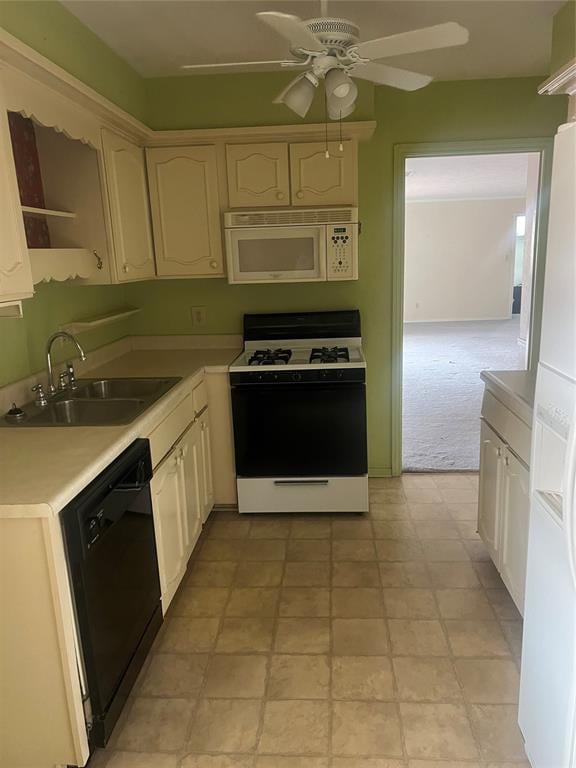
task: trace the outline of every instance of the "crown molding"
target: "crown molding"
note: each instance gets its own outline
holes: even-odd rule
[[[572,96],[576,95],[576,59],[575,57],[552,75],[537,88],[540,95],[550,95],[567,94]]]

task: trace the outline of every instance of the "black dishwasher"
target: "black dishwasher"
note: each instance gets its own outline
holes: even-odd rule
[[[162,621],[159,580],[151,499],[149,485],[153,473],[148,439],[138,439],[78,495],[61,513],[68,564],[73,594],[83,670],[87,687],[87,718],[91,748],[105,746]]]

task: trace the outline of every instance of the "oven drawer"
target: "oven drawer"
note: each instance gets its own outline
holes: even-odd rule
[[[364,513],[368,511],[368,476],[355,477],[279,478],[238,478],[238,504],[240,513],[317,513],[321,512],[334,513],[350,512],[357,513]]]

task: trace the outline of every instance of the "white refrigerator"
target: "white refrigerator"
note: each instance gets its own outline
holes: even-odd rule
[[[576,768],[576,511],[575,500],[576,456],[576,122],[561,126],[555,139],[546,263],[540,359],[537,376],[532,439],[530,517],[519,716],[519,723],[525,739],[526,752],[533,768]]]

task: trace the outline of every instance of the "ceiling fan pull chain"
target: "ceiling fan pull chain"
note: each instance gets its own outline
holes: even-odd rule
[[[342,110],[340,110],[339,117],[339,151],[343,153],[343,146],[342,125]]]
[[[326,91],[324,91],[324,101],[325,113],[324,117],[325,121],[325,158],[329,159],[330,157],[328,145],[328,97]]]

